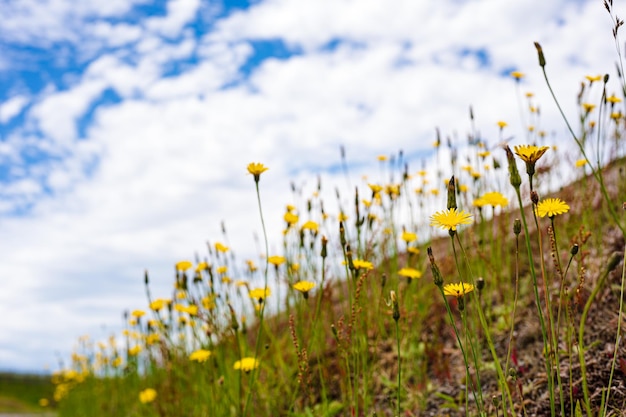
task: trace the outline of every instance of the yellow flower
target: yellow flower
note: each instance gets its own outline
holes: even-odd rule
[[[287,212],[286,214],[285,212],[284,218],[285,222],[289,225],[292,225],[297,223],[299,219],[298,215],[295,214],[291,212]]]
[[[417,236],[415,233],[411,232],[403,231],[402,236],[401,234],[401,239],[404,240],[407,244],[416,240],[417,240]]]
[[[580,159],[575,162],[575,166],[578,168],[584,167],[587,163],[587,160],[585,159]]]
[[[41,407],[47,407],[49,404],[49,400],[46,398],[41,398],[39,401],[40,408]]]
[[[439,227],[445,230],[449,230],[456,231],[457,226],[464,224],[468,224],[472,223],[471,215],[462,210],[460,212],[453,208],[448,210],[444,210],[436,213],[431,216],[431,221],[430,225],[433,226]]]
[[[256,359],[252,357],[245,357],[240,360],[235,362],[234,367],[235,370],[241,370],[247,373],[255,369],[259,366],[259,361]]]
[[[316,222],[312,221],[309,220],[302,225],[301,229],[304,230],[310,230],[313,232],[318,232],[319,228],[319,226]]]
[[[179,271],[183,272],[191,268],[192,267],[192,263],[190,261],[184,260],[176,263],[176,270]]]
[[[582,106],[585,112],[588,113],[589,113],[594,110],[596,106],[595,104],[587,103],[582,103]]]
[[[612,104],[619,103],[622,101],[621,99],[617,97],[613,94],[605,99],[607,100],[605,101],[612,103]]]
[[[538,161],[549,148],[548,146],[542,146],[540,147],[532,145],[521,145],[514,147],[515,152],[523,161],[527,163],[534,164]]]
[[[356,260],[353,260],[353,265],[355,269],[364,269],[369,270],[373,269],[373,264],[370,262],[358,259],[354,259]]]
[[[416,269],[412,268],[403,268],[398,271],[398,275],[406,277],[412,279],[421,278],[422,274],[422,272]]]
[[[254,176],[254,180],[258,183],[261,174],[267,170],[269,169],[266,167],[261,163],[249,163],[247,167],[248,172]]]
[[[217,252],[225,253],[228,252],[229,248],[221,243],[220,242],[216,242],[218,243],[215,243],[215,248]]]
[[[134,356],[138,355],[141,351],[142,349],[141,345],[136,345],[130,348],[129,347],[128,353],[130,356]]]
[[[219,274],[224,274],[228,271],[228,267],[226,266],[221,266],[217,268],[216,271]]]
[[[505,121],[501,121],[501,120],[497,122],[498,127],[501,129],[502,129],[508,126],[508,125]]]
[[[293,285],[293,288],[303,294],[304,298],[308,298],[308,292],[315,287],[316,284],[314,282],[306,281],[299,281]]]
[[[406,250],[410,253],[416,255],[418,255],[420,252],[419,248],[411,247],[410,247]]]
[[[155,400],[157,396],[157,391],[151,388],[148,388],[139,392],[139,401],[143,404],[149,403]]]
[[[252,299],[256,299],[257,300],[261,303],[264,299],[268,298],[271,294],[270,288],[256,288],[249,291],[249,295]]]
[[[135,310],[130,314],[134,317],[139,318],[145,315],[145,311],[139,310]]]
[[[271,256],[267,259],[269,263],[274,265],[277,267],[284,263],[287,260],[282,256]]]
[[[486,204],[493,206],[499,206],[503,207],[507,205],[508,205],[508,199],[498,192],[489,192],[484,194],[484,195],[480,198],[484,200]]]
[[[198,349],[190,354],[189,359],[200,363],[205,362],[208,360],[211,355],[211,351],[203,349]]]
[[[537,214],[541,217],[545,217],[546,215],[551,218],[559,214],[563,214],[569,211],[570,207],[565,202],[558,198],[549,198],[542,201],[537,204]]]
[[[256,265],[255,266],[254,261],[250,260],[246,260],[246,263],[250,272],[254,272],[258,269]]]
[[[385,155],[381,155],[377,156],[378,161],[385,162],[383,161],[387,161],[388,157]]]
[[[454,296],[458,298],[464,295],[469,293],[474,290],[474,286],[469,283],[465,283],[461,282],[461,283],[446,284],[443,289],[445,295]]]
[[[487,205],[486,199],[485,201],[482,197],[475,199],[472,204],[475,207],[482,207],[486,205]]]
[[[348,216],[345,213],[341,212],[340,212],[338,216],[338,221],[343,222],[344,222],[348,220]]]
[[[601,81],[602,79],[602,75],[593,76],[589,75],[586,75],[585,77],[590,83],[590,84],[596,81]]]
[[[518,81],[525,76],[525,74],[519,71],[513,71],[509,74]]]
[[[481,151],[480,153],[479,151],[477,155],[482,158],[485,158],[489,156],[490,154],[490,152],[488,151]]]
[[[208,263],[204,261],[202,261],[196,266],[195,271],[199,273],[203,271],[208,269],[209,267]]]

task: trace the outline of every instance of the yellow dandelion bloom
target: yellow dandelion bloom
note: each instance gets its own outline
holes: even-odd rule
[[[481,197],[486,203],[486,204],[496,207],[494,206],[499,206],[503,207],[507,205],[508,205],[508,199],[498,192],[487,192]]]
[[[225,253],[228,252],[229,248],[223,244],[219,242],[216,242],[215,244],[215,248],[217,252]]]
[[[583,167],[587,164],[587,160],[585,159],[580,159],[575,162],[575,167],[579,168]]]
[[[590,83],[590,84],[597,81],[601,81],[602,79],[602,75],[592,76],[590,75],[586,75],[585,77]]]
[[[486,205],[488,205],[486,201],[483,198],[479,197],[480,198],[476,198],[472,203],[473,206],[476,207],[482,207]]]
[[[546,216],[551,217],[568,212],[570,208],[565,202],[558,198],[549,198],[542,201],[537,204],[537,213],[541,218]]]
[[[135,356],[139,354],[142,350],[142,346],[140,345],[136,345],[130,348],[129,347],[128,354],[131,356]]]
[[[176,263],[176,270],[179,271],[183,272],[191,268],[193,264],[189,261],[188,260],[184,260]]]
[[[373,269],[373,264],[370,262],[358,259],[354,259],[353,262],[354,268],[359,269],[364,269],[369,270]]]
[[[403,268],[398,271],[398,275],[412,279],[421,278],[422,274],[422,272],[416,269],[412,268]]]
[[[135,310],[130,314],[134,317],[139,318],[145,315],[146,314],[145,311],[141,310]]]
[[[582,103],[582,107],[585,112],[588,113],[589,113],[594,110],[596,106],[595,104],[587,103]]]
[[[203,349],[198,349],[190,354],[189,358],[191,361],[195,361],[200,363],[205,362],[208,360],[211,355],[211,351]]]
[[[217,268],[216,271],[219,274],[224,274],[228,271],[228,267],[226,266],[221,266]]]
[[[265,167],[262,163],[249,163],[247,167],[248,172],[256,177],[255,178],[255,179],[259,176],[264,172],[268,170],[270,168]]]
[[[410,247],[406,250],[410,253],[416,255],[420,254],[420,248]]]
[[[348,216],[345,213],[341,212],[340,212],[338,216],[338,221],[343,222],[344,222],[348,220]]]
[[[458,186],[458,190],[462,193],[466,193],[469,189],[469,187],[467,185],[463,184],[459,185]]]
[[[614,95],[613,93],[612,95],[606,98],[606,101],[611,103],[613,104],[620,103],[622,100]]]
[[[401,239],[407,243],[413,242],[413,241],[417,240],[417,236],[415,233],[406,231],[403,231],[402,236],[401,234]]]
[[[305,294],[307,293],[317,285],[313,282],[307,281],[300,281],[296,283],[293,286],[294,289]]]
[[[388,160],[388,157],[385,155],[378,155],[377,157],[378,161],[379,161],[383,162]]]
[[[146,389],[139,392],[139,400],[142,404],[146,404],[151,402],[155,400],[157,396],[157,391],[151,388]]]
[[[265,299],[267,299],[271,294],[270,288],[257,288],[250,290],[249,293],[250,298],[255,299],[261,302]]]
[[[525,74],[519,71],[512,71],[510,74],[512,77],[518,81],[525,76]]]
[[[196,272],[200,272],[209,269],[209,265],[207,262],[203,261],[199,263],[198,264],[195,269]]]
[[[540,147],[532,145],[520,145],[514,147],[515,152],[524,162],[532,164],[536,163],[543,155],[549,148],[548,146],[542,146]]]
[[[431,216],[431,221],[430,225],[433,226],[439,227],[445,230],[449,230],[456,231],[457,226],[464,224],[471,224],[472,222],[471,215],[462,210],[460,212],[453,208],[448,210],[444,210],[436,213]]]
[[[259,362],[256,358],[250,357],[246,357],[235,362],[234,367],[235,370],[241,370],[247,373],[255,369],[259,366]]]
[[[504,121],[501,120],[497,122],[497,126],[501,129],[503,129],[508,126],[508,123]]]
[[[490,151],[481,151],[480,153],[479,151],[477,155],[482,158],[486,158],[487,157],[491,154]]]
[[[301,229],[304,230],[310,230],[313,232],[318,232],[319,230],[319,226],[316,222],[312,221],[309,220],[302,225]]]
[[[275,255],[276,256],[271,256],[268,258],[268,262],[278,267],[279,266],[285,262],[286,260],[283,256],[279,256]]]
[[[458,298],[473,291],[474,287],[471,283],[466,283],[460,282],[462,283],[457,283],[447,284],[443,287],[444,295],[454,296]]]
[[[284,219],[287,224],[290,225],[296,224],[299,220],[299,216],[291,212],[287,212],[284,216]]]

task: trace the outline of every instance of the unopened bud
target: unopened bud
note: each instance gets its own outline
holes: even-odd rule
[[[518,190],[522,182],[521,177],[519,173],[513,153],[506,144],[504,147],[506,154],[508,163],[509,177],[511,185]]]
[[[578,244],[574,244],[571,249],[570,252],[571,255],[574,256],[578,253],[579,249],[579,245]]]
[[[391,290],[393,291],[390,291],[390,296],[393,313],[392,315],[393,319],[397,322],[399,320],[400,316],[399,305],[395,291]]]
[[[521,223],[520,219],[515,219],[514,221],[513,230],[515,235],[518,236],[521,232]]]
[[[539,201],[539,197],[537,192],[533,190],[530,195],[532,203],[535,205],[537,205]]]
[[[322,236],[321,243],[322,243],[321,256],[322,258],[326,258],[327,256],[327,249],[328,239],[324,236]]]
[[[546,63],[544,54],[541,46],[538,42],[534,42],[534,44],[537,50],[538,56],[539,64],[542,68],[545,67]]]
[[[441,273],[437,265],[432,252],[432,248],[428,246],[427,251],[428,255],[430,263],[431,263],[431,271],[433,276],[434,282],[436,286],[440,287],[442,286],[444,281],[443,280]]]
[[[448,210],[455,209],[457,209],[456,198],[456,191],[454,174],[450,179],[447,186],[447,206]]]
[[[476,281],[476,287],[479,292],[483,290],[485,286],[485,281],[483,277],[479,277]]]

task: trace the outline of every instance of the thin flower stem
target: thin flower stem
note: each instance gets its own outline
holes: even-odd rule
[[[397,345],[397,358],[398,366],[397,389],[397,401],[396,412],[397,416],[400,416],[401,412],[400,399],[401,401],[401,367],[400,344],[400,340],[399,325],[398,320],[395,320],[396,341]]]

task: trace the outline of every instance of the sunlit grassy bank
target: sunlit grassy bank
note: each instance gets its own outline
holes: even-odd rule
[[[239,262],[226,234],[212,241],[202,259],[180,261],[174,266],[172,294],[151,294],[149,271],[145,274],[146,304],[128,307],[126,331],[103,342],[82,338],[68,368],[55,374],[56,391],[51,399],[62,416],[190,416],[533,415],[620,415],[626,404],[626,351],[621,344],[624,277],[626,174],[624,163],[624,95],[606,91],[608,76],[583,76],[577,121],[563,120],[571,136],[558,139],[568,146],[556,147],[541,128],[540,114],[531,91],[521,91],[522,73],[514,72],[511,79],[524,101],[521,110],[530,123],[515,147],[500,142],[511,134],[505,121],[496,121],[501,136],[488,141],[479,135],[473,119],[467,146],[436,136],[436,170],[412,170],[401,155],[379,158],[383,175],[368,177],[352,191],[337,193],[337,211],[324,197],[327,184],[319,182],[314,190],[295,190],[283,213],[265,213],[263,189],[267,168],[261,163],[249,163],[250,191],[263,234],[260,257]],[[267,216],[282,216],[285,230],[264,230]],[[269,253],[267,240],[281,236],[281,252]],[[563,189],[563,171],[579,179]],[[537,43],[540,70],[546,70],[544,53]],[[621,23],[615,19],[615,37]]]
[[[29,375],[9,373],[0,373],[0,413],[25,413],[42,412],[48,404],[48,401],[42,399],[51,397],[54,391],[54,388],[49,376],[45,375]]]

